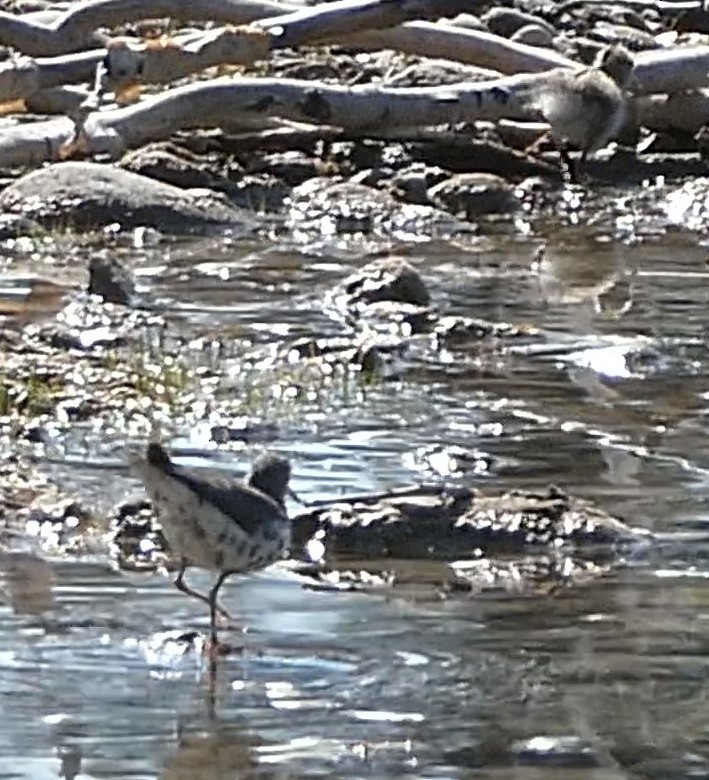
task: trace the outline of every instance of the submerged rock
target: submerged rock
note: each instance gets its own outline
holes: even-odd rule
[[[459,174],[437,184],[428,190],[429,200],[435,205],[470,220],[483,215],[492,214],[512,214],[520,208],[521,202],[516,195],[513,187],[501,177],[493,174],[479,173]]]
[[[354,181],[344,182],[321,177],[312,179],[293,189],[287,203],[289,211],[285,227],[301,235],[313,234],[331,236],[353,234],[362,234],[378,238],[407,237],[414,235],[452,234],[461,228],[461,223],[446,213],[430,206],[398,203],[391,194]]]
[[[418,271],[406,259],[395,257],[388,257],[371,262],[342,282],[341,289],[349,298],[351,305],[376,303],[385,301],[425,307],[430,304],[430,294]]]
[[[335,311],[355,320],[365,318],[372,323],[379,320],[385,324],[407,324],[411,333],[420,332],[428,328],[430,313],[430,294],[426,285],[419,273],[407,260],[396,256],[378,259],[367,264],[341,282],[328,297],[328,302]]]
[[[40,472],[29,461],[17,456],[11,456],[5,459],[0,470],[0,519],[2,523],[2,533],[6,536],[28,536],[41,547],[56,552],[74,553],[95,550],[99,527],[94,513],[78,499],[69,495]]]

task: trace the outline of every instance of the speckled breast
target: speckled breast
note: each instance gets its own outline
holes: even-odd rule
[[[288,546],[290,537],[290,524],[285,516],[276,516],[261,525],[256,533],[248,534],[231,518],[210,505],[203,505],[198,508],[186,506],[177,506],[171,502],[167,501],[160,505],[159,515],[163,533],[173,555],[182,559],[189,565],[212,570],[243,572],[267,566],[283,556]]]

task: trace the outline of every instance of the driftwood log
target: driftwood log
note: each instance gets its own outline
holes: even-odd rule
[[[114,158],[146,142],[167,137],[176,130],[193,128],[266,129],[297,123],[304,129],[342,130],[359,136],[388,137],[417,128],[480,120],[529,119],[518,97],[544,71],[552,67],[572,67],[576,64],[551,50],[518,43],[493,34],[428,20],[471,10],[471,4],[462,0],[343,0],[307,8],[249,0],[201,0],[187,6],[179,0],[160,0],[147,4],[129,0],[86,0],[62,13],[19,16],[0,12],[0,42],[25,55],[8,59],[0,68],[0,106],[6,114],[20,108],[62,114],[59,118],[11,126],[0,135],[0,167],[20,167],[80,155],[102,153]],[[277,48],[336,42],[362,51],[382,48],[431,57],[442,57],[495,70],[501,78],[438,87],[394,88],[379,83],[352,87],[305,80],[233,77],[202,80],[140,98],[140,86],[170,83],[216,66],[253,63],[267,58]],[[653,96],[640,102],[639,121],[653,129],[673,128],[694,132],[709,120],[709,63],[709,46],[700,45],[642,52],[636,58],[637,92]],[[100,30],[150,17],[218,21],[226,26],[146,40],[108,37]],[[111,92],[119,102],[138,101],[119,108],[107,101]],[[75,85],[95,81],[92,92]]]

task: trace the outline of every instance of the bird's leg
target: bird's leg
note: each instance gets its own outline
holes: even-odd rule
[[[183,593],[198,599],[212,606],[208,596],[193,589],[184,582],[184,577],[187,566],[185,561],[181,559],[179,570],[177,576],[173,582],[176,588]],[[216,610],[219,616],[231,622],[231,617],[227,611],[220,605],[216,605]]]
[[[210,608],[210,638],[207,653],[211,663],[220,656],[228,654],[231,650],[231,646],[227,644],[220,644],[218,640],[216,622],[218,608],[217,601],[218,591],[231,572],[222,572],[219,576],[215,584],[209,592],[208,601]]]
[[[572,159],[567,145],[562,143],[559,147],[559,153],[561,165],[562,177],[566,184],[574,184],[578,183],[578,172],[577,167]]]
[[[588,154],[587,150],[584,150],[581,154],[572,172],[572,184],[581,184],[582,180],[586,180],[587,178],[585,171]]]

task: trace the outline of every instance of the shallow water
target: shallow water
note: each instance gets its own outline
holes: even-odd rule
[[[4,603],[0,628],[0,778],[239,778],[264,777],[593,779],[709,777],[705,687],[709,641],[709,534],[706,530],[709,462],[706,438],[708,288],[704,236],[648,225],[620,200],[589,228],[568,216],[535,224],[531,233],[494,227],[460,243],[397,245],[423,273],[441,311],[540,327],[545,335],[513,348],[504,360],[482,353],[479,362],[454,357],[449,367],[417,366],[397,379],[303,403],[280,419],[272,446],[293,456],[296,491],[307,500],[389,487],[434,475],[415,454],[430,443],[462,445],[489,457],[490,468],[474,475],[444,474],[450,481],[529,489],[553,482],[640,526],[663,533],[663,542],[605,577],[554,596],[512,596],[497,593],[449,600],[308,590],[278,567],[227,585],[224,601],[247,627],[244,652],[220,663],[213,708],[200,654],[175,638],[207,625],[202,605],[181,597],[162,576],[116,573],[104,558],[68,561],[34,554],[30,541],[0,558]],[[195,242],[131,253],[146,291],[167,301],[183,327],[210,328],[265,344],[305,332],[338,332],[322,307],[322,293],[366,261],[354,239],[307,245]],[[115,457],[91,463],[80,435],[50,451],[44,469],[102,508],[137,488]],[[178,432],[172,443],[191,464],[216,460],[244,471],[258,447],[232,453],[215,450],[205,428]],[[533,253],[540,236],[549,242],[546,260],[537,267]],[[193,572],[192,581],[207,588],[208,576]]]

